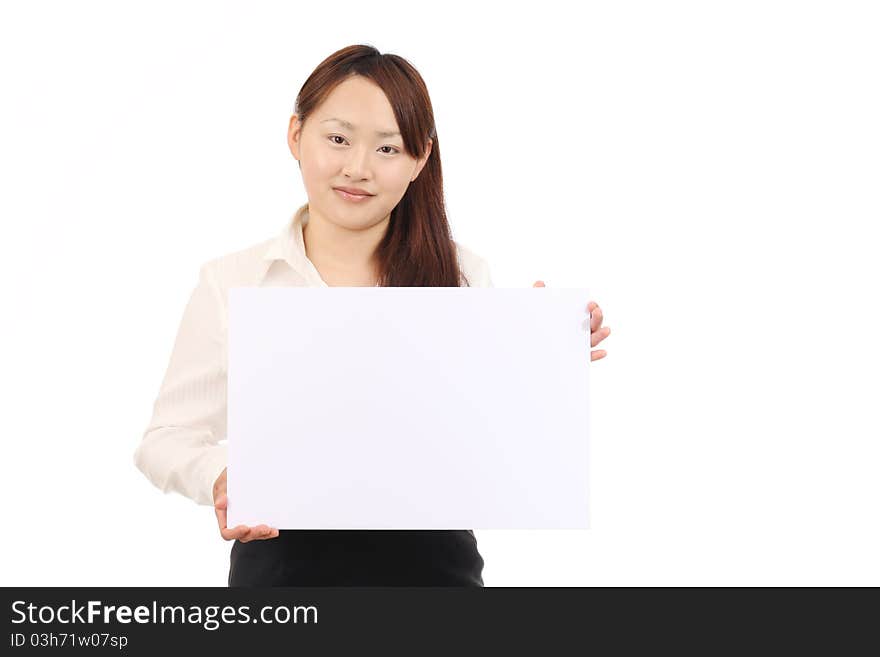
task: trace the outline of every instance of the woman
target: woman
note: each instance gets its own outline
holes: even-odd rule
[[[199,283],[189,299],[150,423],[134,457],[137,465],[162,491],[175,490],[201,504],[213,504],[222,538],[234,541],[230,557],[229,586],[318,585],[427,585],[482,586],[483,561],[471,530],[278,530],[265,525],[226,527],[226,446],[219,443],[226,435],[226,294],[230,286],[492,286],[487,265],[480,257],[452,240],[445,213],[439,148],[430,98],[421,76],[405,59],[359,44],[335,52],[317,67],[300,90],[288,131],[288,145],[301,170],[308,199],[277,238],[213,260],[201,266]],[[601,329],[602,311],[591,301],[591,347],[606,337],[611,329]],[[592,361],[607,355],[602,349],[591,353]]]

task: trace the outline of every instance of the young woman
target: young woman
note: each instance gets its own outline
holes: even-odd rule
[[[300,89],[288,130],[288,147],[299,165],[308,198],[278,237],[210,261],[201,266],[199,282],[187,305],[149,425],[135,454],[135,464],[159,489],[176,491],[203,505],[213,504],[222,538],[233,541],[228,582],[230,586],[437,585],[482,586],[483,561],[471,530],[282,530],[263,525],[226,527],[226,445],[218,444],[226,435],[226,332],[227,290],[233,286],[492,286],[486,261],[452,239],[445,212],[439,147],[430,98],[421,76],[406,60],[361,44],[340,49],[320,64]],[[609,335],[598,306],[590,301],[585,310],[591,314],[591,348]],[[605,350],[590,351],[592,361],[606,356]]]

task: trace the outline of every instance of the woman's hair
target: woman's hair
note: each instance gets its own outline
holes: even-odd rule
[[[431,153],[416,180],[411,183],[396,207],[391,212],[388,230],[377,248],[381,285],[395,287],[418,286],[456,287],[470,284],[460,270],[445,209],[439,144],[430,97],[422,77],[408,61],[394,54],[383,54],[370,45],[350,45],[332,54],[317,66],[304,83],[297,96],[294,111],[303,123],[337,85],[352,76],[359,75],[369,79],[384,91],[393,109],[406,151],[414,158],[423,157],[429,138],[433,140]]]

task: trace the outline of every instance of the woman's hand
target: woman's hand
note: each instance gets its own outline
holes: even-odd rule
[[[232,529],[227,529],[227,509],[228,505],[227,488],[227,469],[225,468],[215,482],[213,488],[213,492],[215,511],[221,535],[226,540],[232,540],[237,539],[243,542],[262,539],[274,538],[279,535],[279,531],[264,524],[253,527],[249,527],[245,525],[240,525]]]
[[[610,334],[610,327],[602,327],[603,315],[601,310],[596,302],[590,301],[585,310],[590,313],[591,347],[595,347]],[[599,350],[591,351],[591,361],[597,360],[603,358],[607,355],[607,350]],[[546,287],[543,281],[536,281],[532,287]]]

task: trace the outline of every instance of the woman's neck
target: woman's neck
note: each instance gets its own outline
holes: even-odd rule
[[[375,257],[376,249],[384,236],[390,221],[390,214],[375,225],[359,230],[354,230],[339,226],[328,221],[310,209],[309,218],[303,228],[303,237],[306,255],[318,271],[324,281],[331,286],[371,286],[376,284],[378,277],[378,267]]]

